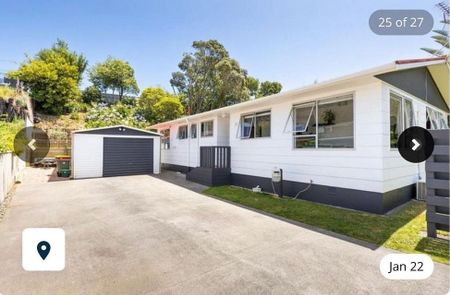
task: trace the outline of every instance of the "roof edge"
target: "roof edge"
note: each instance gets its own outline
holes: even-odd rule
[[[126,128],[142,132],[150,134],[157,136],[162,136],[161,134],[143,129],[141,129],[133,127],[127,125],[119,124],[121,125],[117,125],[102,127],[92,128],[76,130],[71,132],[72,134],[77,133],[81,133],[89,131],[99,130],[110,129],[120,127]]]

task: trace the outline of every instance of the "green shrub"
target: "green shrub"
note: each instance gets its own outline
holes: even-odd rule
[[[109,126],[116,125],[121,125],[121,124],[139,128],[143,128],[148,124],[145,120],[139,113],[136,107],[130,106],[119,102],[112,105],[99,104],[95,106],[87,113],[86,120],[86,128],[93,128]]]
[[[12,123],[0,121],[0,153],[12,152],[14,149],[14,140],[15,136],[24,126],[24,122],[21,120],[16,120],[18,121],[10,122]]]

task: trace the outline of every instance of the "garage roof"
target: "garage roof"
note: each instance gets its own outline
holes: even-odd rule
[[[113,126],[110,126],[97,128],[85,129],[74,131],[71,133],[82,134],[102,134],[111,135],[144,136],[161,136],[161,134],[154,132],[149,131],[128,126],[124,125],[117,125]]]

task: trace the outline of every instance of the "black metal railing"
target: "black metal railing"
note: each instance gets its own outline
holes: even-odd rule
[[[231,162],[230,158],[231,152],[231,148],[228,146],[204,146],[200,148],[200,167],[209,168],[230,168],[230,164]]]

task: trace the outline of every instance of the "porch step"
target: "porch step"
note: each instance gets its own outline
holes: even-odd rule
[[[186,174],[186,178],[187,180],[202,184],[208,186],[217,186],[226,185],[230,184],[231,179],[231,172],[229,168],[209,168],[199,167],[193,169]]]

